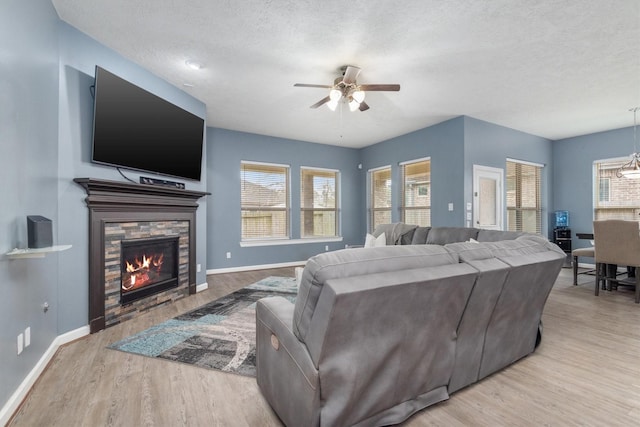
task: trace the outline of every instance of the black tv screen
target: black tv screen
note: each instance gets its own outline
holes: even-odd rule
[[[203,119],[129,82],[98,66],[96,66],[92,162],[193,180],[200,180],[201,170],[204,123]]]

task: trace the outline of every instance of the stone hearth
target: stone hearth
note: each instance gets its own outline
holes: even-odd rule
[[[197,200],[209,193],[167,187],[82,178],[73,180],[83,187],[88,195],[85,200],[89,209],[89,326],[92,333],[134,317],[141,312],[195,293],[196,288],[195,249],[196,212],[198,205]],[[179,266],[178,287],[167,290],[127,304],[120,304],[121,275],[119,267],[121,262],[120,241],[128,239],[149,238],[159,236],[179,236]]]

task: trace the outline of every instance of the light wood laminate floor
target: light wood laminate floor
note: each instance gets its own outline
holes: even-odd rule
[[[402,426],[625,426],[640,425],[640,305],[634,303],[631,290],[601,291],[599,298],[593,295],[593,276],[580,276],[581,286],[572,286],[571,269],[563,269],[548,300],[543,317],[544,333],[542,343],[535,353],[474,385],[453,394],[449,400],[421,411],[405,422]],[[208,276],[209,289],[175,303],[155,309],[137,318],[61,347],[10,423],[11,427],[30,426],[281,426],[280,422],[260,394],[255,379],[106,349],[108,344],[187,311],[267,276],[293,276],[293,268],[287,268]]]

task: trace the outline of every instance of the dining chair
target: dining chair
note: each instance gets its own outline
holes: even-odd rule
[[[578,272],[578,262],[579,258],[591,258],[595,259],[595,247],[588,247],[584,248],[577,248],[572,251],[573,263],[572,261],[573,273],[573,285],[578,285],[577,280],[579,275],[596,275],[596,269],[589,269],[585,271]]]
[[[596,271],[596,277],[595,296],[599,295],[600,280],[606,280],[608,289],[610,284],[635,285],[635,302],[640,304],[640,229],[638,221],[614,220],[599,220],[593,222]],[[634,279],[618,279],[615,273],[607,273],[603,266],[608,264],[632,267],[636,270]]]

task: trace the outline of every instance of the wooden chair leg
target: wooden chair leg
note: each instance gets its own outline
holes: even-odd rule
[[[577,286],[578,265],[578,258],[579,257],[575,256],[573,258],[573,285],[576,286]]]

